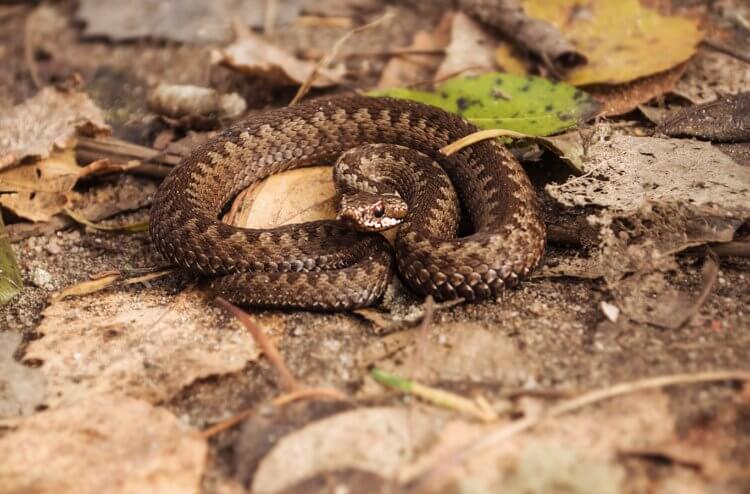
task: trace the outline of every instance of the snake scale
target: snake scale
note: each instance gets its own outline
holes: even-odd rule
[[[536,266],[545,248],[545,230],[535,192],[523,170],[511,153],[494,140],[478,142],[448,157],[438,149],[478,129],[460,117],[428,105],[382,97],[340,96],[308,101],[295,106],[261,112],[228,129],[195,150],[163,181],[152,202],[150,233],[157,250],[170,261],[194,273],[213,277],[213,285],[220,294],[241,305],[328,310],[347,310],[376,303],[390,281],[394,266],[392,249],[380,234],[352,230],[376,230],[402,222],[395,244],[396,262],[400,275],[415,292],[442,300],[461,298],[470,301],[495,298]],[[341,201],[338,221],[319,221],[266,229],[242,229],[222,223],[218,218],[228,202],[241,190],[266,177],[293,168],[333,162],[341,156],[334,172]],[[471,230],[468,235],[457,237],[459,203],[464,220]],[[375,177],[363,177],[369,170]]]

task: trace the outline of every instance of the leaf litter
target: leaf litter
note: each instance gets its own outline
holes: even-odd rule
[[[595,261],[604,283],[545,278],[530,280],[500,304],[445,307],[430,320],[429,331],[411,330],[386,336],[358,317],[251,311],[259,326],[268,328],[294,374],[315,385],[333,385],[350,395],[349,411],[316,421],[314,414],[302,419],[279,436],[271,413],[262,451],[255,453],[256,463],[244,467],[242,482],[270,481],[272,488],[311,486],[387,486],[429,470],[441,452],[475,434],[478,440],[499,424],[484,427],[457,413],[448,413],[389,394],[368,378],[367,364],[386,368],[429,390],[448,391],[466,399],[485,397],[509,427],[543,413],[559,395],[544,395],[544,388],[588,388],[675,371],[742,366],[747,316],[741,308],[747,297],[736,290],[748,282],[742,258],[722,258],[719,265],[708,253],[695,263],[672,254],[707,243],[745,240],[742,182],[746,177],[707,145],[677,139],[651,157],[630,152],[650,142],[636,125],[626,144],[619,130],[612,134],[606,121],[570,132],[574,138],[567,154],[579,161],[578,178],[566,177],[569,204],[547,205],[563,215],[591,215],[594,228],[602,233],[601,244],[586,253],[551,245],[546,260],[550,269],[572,260]],[[245,332],[214,311],[211,301],[192,289],[175,296],[186,284],[175,276],[51,303],[41,323],[16,325],[16,318],[38,317],[47,288],[26,288],[16,305],[0,313],[15,328],[28,328],[32,337],[16,352],[52,382],[52,411],[31,416],[45,422],[55,412],[96,399],[92,393],[125,393],[166,406],[191,423],[219,423],[232,411],[251,410],[243,429],[260,419],[275,393],[266,391],[272,379]],[[511,492],[545,492],[561,486],[574,492],[613,492],[650,487],[686,491],[722,487],[740,476],[743,451],[727,455],[728,442],[681,442],[676,439],[676,418],[697,406],[723,406],[726,423],[695,422],[687,427],[695,437],[709,437],[722,427],[735,427],[740,438],[742,405],[736,390],[714,386],[689,391],[696,399],[681,409],[667,392],[633,395],[596,409],[588,408],[515,437],[507,446],[476,455],[467,465],[474,479],[454,478],[454,485],[468,490],[501,486]],[[51,252],[65,257],[102,255],[143,260],[144,236],[127,239],[120,234],[77,230],[18,242],[23,278],[56,289],[66,286]],[[331,203],[324,168],[317,171],[321,189],[282,183],[267,199],[255,200],[239,223],[300,221],[312,206]],[[404,420],[388,430],[411,434],[413,411],[444,422],[428,426],[427,442],[397,440],[394,447],[415,448],[411,456],[368,457],[383,434],[365,434],[389,421],[376,414],[383,402]],[[227,427],[218,432],[210,447],[216,458],[191,463],[208,469],[202,488],[204,492],[241,492],[227,465],[240,465],[244,457],[232,451],[233,432]],[[668,92],[680,70],[605,88],[622,99],[618,111]],[[429,64],[426,79],[434,78],[437,65],[457,56],[440,52],[451,43],[468,48],[475,37],[454,21],[452,39],[414,47],[433,51],[418,61]],[[210,81],[164,78],[181,62],[174,58],[172,69],[147,77],[151,82],[188,83],[249,96],[224,67],[217,67]],[[407,31],[432,33],[443,13],[431,6],[396,7],[398,23],[421,21]],[[359,55],[346,61],[349,83],[369,71],[378,79],[378,60]],[[709,166],[688,172],[701,178],[680,194],[679,175],[666,173],[705,158]],[[630,161],[613,164],[618,173],[606,175],[598,153],[610,142]],[[309,41],[293,45],[285,41],[278,46],[298,61],[310,60]],[[687,77],[710,77],[696,61],[688,63],[676,90],[686,96]],[[310,190],[313,204],[286,204],[279,213],[272,197],[302,195]],[[44,39],[43,33],[33,41],[57,62],[70,58]],[[310,453],[299,456],[301,475],[293,476],[285,460],[298,445]],[[126,51],[125,47],[93,40],[89,41],[94,53]],[[204,339],[210,334],[222,339],[242,335],[243,345],[227,346]],[[664,54],[675,65],[680,54],[692,50],[690,34],[681,48]],[[275,60],[267,59],[248,73],[266,78]],[[175,309],[161,320],[141,316],[159,306]],[[358,350],[376,347],[386,339],[394,345],[385,350],[368,352],[358,364]],[[599,311],[603,300],[621,312],[609,320]],[[409,43],[395,45],[388,27],[382,43],[397,52]],[[415,302],[396,292],[390,310]],[[87,365],[110,359],[110,367],[78,367],[77,352]],[[352,433],[333,441],[338,419]],[[87,196],[88,185],[79,183],[65,194]],[[115,399],[96,403],[103,409],[128,407]],[[188,492],[197,492],[196,468],[190,467]],[[544,159],[528,167],[534,177],[541,167],[553,171]],[[29,443],[46,441],[28,424]],[[693,448],[708,452],[703,462],[686,452]],[[408,71],[396,86],[420,81]],[[595,192],[596,202],[579,201],[583,191]],[[351,451],[363,451],[363,463],[352,464]],[[653,60],[647,58],[627,69],[644,70]],[[299,85],[310,79],[310,72],[284,84]],[[646,471],[666,460],[657,479]],[[594,191],[612,181],[613,195]],[[138,213],[114,220],[119,224],[136,221]],[[718,468],[712,458],[737,458]],[[142,51],[179,52],[169,45]],[[697,146],[678,161],[668,156]],[[72,320],[76,315],[89,322],[90,331]],[[132,324],[140,345],[126,338]],[[17,439],[23,425],[1,437]],[[151,321],[149,331],[140,332],[139,320]],[[165,169],[172,156],[156,153]],[[116,452],[123,440],[115,439],[106,446]],[[135,353],[132,366],[118,352]],[[93,212],[117,211],[95,203]],[[247,103],[264,107],[263,95]],[[137,197],[131,203],[136,208],[148,204]],[[69,241],[75,237],[85,240],[82,248]],[[66,478],[51,470],[46,479]],[[58,430],[77,430],[67,421]],[[179,129],[161,141],[179,138]],[[316,458],[321,444],[329,454]],[[295,405],[276,403],[274,411]],[[181,324],[189,334],[173,333]],[[646,404],[658,409],[652,416]]]

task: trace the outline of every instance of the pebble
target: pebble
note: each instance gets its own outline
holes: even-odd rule
[[[59,254],[63,251],[57,242],[54,238],[50,239],[49,243],[45,246],[46,251],[50,254],[55,255]]]
[[[32,284],[40,288],[50,290],[54,290],[54,286],[52,284],[52,275],[47,271],[43,269],[39,268],[35,268],[32,273],[31,280]]]

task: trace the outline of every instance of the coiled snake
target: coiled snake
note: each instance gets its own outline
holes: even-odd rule
[[[493,141],[478,142],[448,157],[440,153],[438,148],[478,130],[462,118],[433,107],[408,101],[358,96],[347,96],[306,101],[296,106],[262,112],[230,128],[194,151],[167,177],[156,193],[151,210],[150,233],[156,248],[165,258],[197,274],[213,276],[215,289],[234,302],[246,305],[328,310],[345,310],[372,304],[381,296],[391,279],[393,254],[383,236],[353,231],[351,225],[363,230],[376,230],[403,222],[395,246],[399,274],[414,291],[443,300],[462,298],[471,301],[498,297],[506,286],[512,286],[538,264],[545,246],[545,231],[535,192],[519,163],[504,147]],[[338,221],[319,221],[270,229],[241,229],[223,223],[217,218],[230,199],[253,182],[288,169],[332,162],[344,153],[335,171],[342,200]],[[472,233],[456,239],[458,205]],[[364,172],[375,173],[367,179]]]

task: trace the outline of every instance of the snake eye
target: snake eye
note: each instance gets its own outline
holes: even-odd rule
[[[377,203],[373,208],[372,212],[375,217],[380,218],[384,216],[385,214],[385,209],[383,204],[381,203]]]

